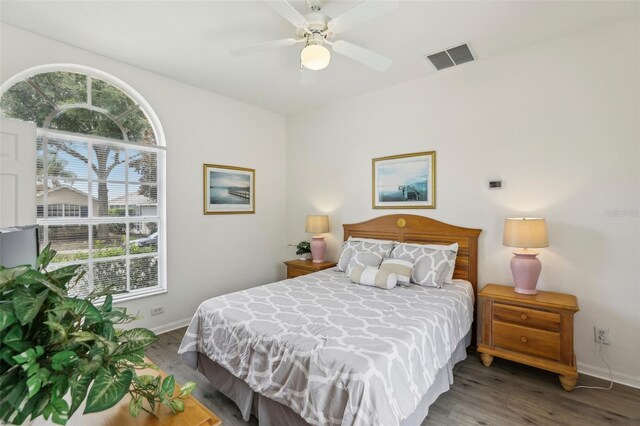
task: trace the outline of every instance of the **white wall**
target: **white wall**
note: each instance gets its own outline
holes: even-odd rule
[[[322,212],[330,214],[331,228],[329,258],[337,258],[343,223],[359,222],[386,213],[416,213],[461,226],[482,228],[479,251],[479,283],[512,283],[509,265],[512,250],[501,245],[503,218],[525,214],[547,218],[550,248],[540,250],[543,269],[539,289],[573,293],[578,297],[581,309],[576,316],[575,347],[581,371],[607,376],[606,369],[598,357],[593,337],[593,324],[610,328],[611,344],[602,351],[612,365],[618,380],[640,386],[640,197],[638,21],[625,22],[541,44],[511,54],[450,69],[416,81],[317,108],[287,119],[287,213],[289,242],[304,239],[304,219],[307,214]],[[437,209],[416,211],[384,211],[371,209],[371,158],[429,150],[437,150]],[[487,190],[487,179],[500,176],[506,186],[501,190]]]
[[[285,242],[283,231],[285,227],[285,117],[168,79],[153,73],[117,62],[7,25],[0,26],[2,45],[0,55],[0,83],[21,71],[38,65],[54,63],[72,63],[96,68],[111,74],[132,86],[147,100],[159,117],[165,133],[167,145],[168,294],[134,300],[121,304],[145,317],[135,325],[162,329],[191,317],[199,303],[210,297],[281,279]],[[237,165],[256,169],[256,215],[226,215],[204,216],[202,212],[202,163]],[[164,314],[150,317],[150,307],[165,306]]]

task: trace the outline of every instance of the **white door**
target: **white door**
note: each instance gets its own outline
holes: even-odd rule
[[[31,225],[36,223],[36,124],[17,120],[0,118],[0,227],[6,227],[20,225]]]

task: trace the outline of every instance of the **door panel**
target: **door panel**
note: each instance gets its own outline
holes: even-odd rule
[[[10,119],[0,118],[0,227],[6,227],[20,225],[30,225],[36,223],[36,124]]]

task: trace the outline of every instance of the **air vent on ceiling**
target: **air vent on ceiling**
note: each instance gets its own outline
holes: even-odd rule
[[[462,44],[462,45],[433,54],[425,55],[425,59],[428,59],[434,66],[437,70],[441,70],[450,67],[475,60],[467,44]]]

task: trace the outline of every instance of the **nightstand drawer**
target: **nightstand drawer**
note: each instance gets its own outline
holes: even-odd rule
[[[522,307],[498,303],[494,303],[493,312],[494,319],[517,323],[526,326],[558,331],[560,328],[560,315],[557,313],[530,309]]]
[[[548,331],[502,322],[494,320],[492,324],[493,328],[493,345],[499,347],[521,353],[539,356],[558,361],[561,355],[560,333]]]
[[[307,270],[290,267],[289,266],[287,273],[287,278],[293,278],[304,275],[311,273]]]

